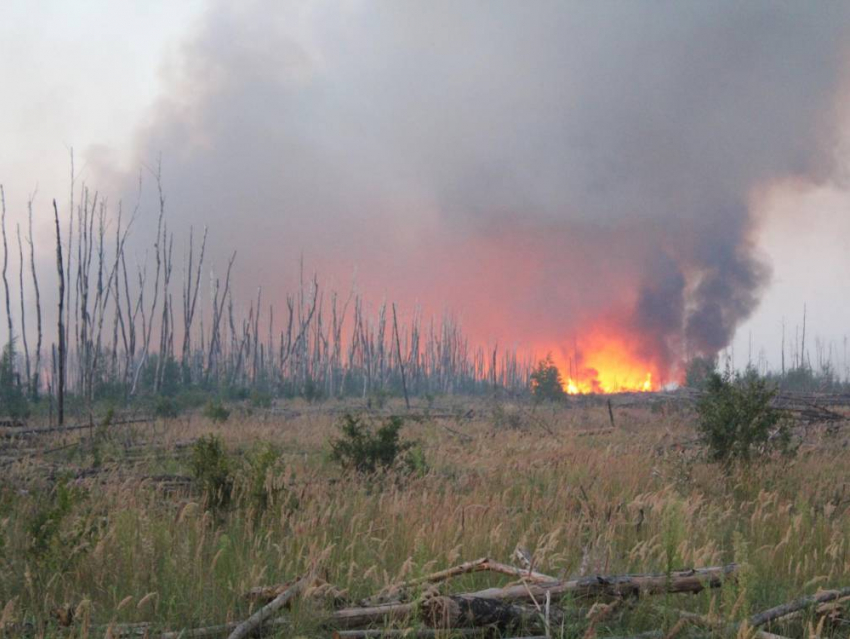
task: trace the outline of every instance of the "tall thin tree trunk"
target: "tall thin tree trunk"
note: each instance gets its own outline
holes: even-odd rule
[[[63,425],[64,421],[65,352],[66,347],[65,338],[65,328],[63,323],[65,294],[65,278],[63,266],[61,235],[59,220],[58,208],[55,199],[53,205],[54,209],[57,246],[56,253],[59,284],[58,321],[58,331],[59,351],[58,355],[57,412],[58,425]]]
[[[11,311],[9,287],[7,277],[8,255],[7,241],[5,221],[6,221],[6,214],[5,193],[1,184],[0,186],[0,229],[2,229],[3,253],[3,258],[2,277],[4,286],[8,333],[8,343],[11,345],[14,339],[13,322]]]
[[[19,223],[16,227],[17,238],[19,250],[19,280],[20,302],[21,315],[20,316],[22,336],[22,342],[24,350],[24,356],[26,379],[26,385],[28,394],[32,393],[32,383],[29,351],[26,330],[25,295],[24,286],[24,270],[25,270],[20,226]]]
[[[37,322],[37,340],[35,356],[35,363],[33,376],[32,391],[33,396],[37,396],[40,389],[41,356],[43,335],[42,326],[42,314],[40,300],[40,293],[35,265],[33,235],[32,228],[32,207],[34,196],[28,201],[29,231],[27,240],[30,248],[30,267],[32,276],[35,295]]]

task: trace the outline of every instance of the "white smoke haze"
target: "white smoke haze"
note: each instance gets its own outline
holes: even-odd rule
[[[637,3],[489,2],[211,2],[178,51],[165,64],[164,92],[135,131],[136,144],[127,166],[95,148],[87,155],[93,185],[126,201],[134,200],[138,166],[162,160],[170,229],[210,226],[211,252],[220,268],[232,250],[238,251],[235,289],[248,299],[260,284],[266,300],[279,303],[293,284],[299,258],[344,290],[356,269],[358,284],[374,298],[385,295],[409,309],[418,301],[434,313],[451,307],[477,339],[513,341],[535,348],[565,348],[597,325],[639,337],[630,348],[670,376],[684,353],[717,354],[757,307],[772,270],[755,248],[754,192],[790,178],[817,185],[833,177],[847,78],[848,6],[842,3],[722,2]]]

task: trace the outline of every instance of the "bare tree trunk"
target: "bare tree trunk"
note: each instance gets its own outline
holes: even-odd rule
[[[404,365],[402,357],[397,321],[396,310],[396,306],[394,302],[392,305],[393,315],[393,322],[396,342],[398,361],[400,369],[402,385],[406,407],[410,411],[410,404],[406,382]]]
[[[57,368],[58,372],[57,397],[57,407],[58,425],[62,426],[64,422],[64,397],[65,375],[65,328],[63,323],[65,294],[65,277],[63,267],[62,248],[58,209],[54,199],[53,203],[55,219],[57,247],[56,252],[59,283],[58,310],[58,334],[59,348]]]
[[[6,218],[5,194],[2,185],[0,185],[0,229],[2,229],[3,250],[4,248],[3,259],[2,276],[5,294],[5,301],[8,331],[8,342],[11,346],[14,338],[13,327],[13,321],[11,313],[10,299],[10,295],[7,277],[8,255],[6,228],[5,224]],[[15,366],[13,361],[12,366]]]
[[[30,266],[35,294],[37,321],[37,342],[35,356],[35,362],[32,387],[32,392],[34,396],[38,395],[40,388],[41,357],[43,333],[42,328],[42,314],[40,300],[40,293],[36,271],[34,253],[34,248],[32,226],[32,207],[34,196],[28,201],[28,211],[29,225],[28,242],[30,250]]]
[[[24,261],[22,243],[20,229],[20,225],[16,225],[16,229],[19,251],[19,283],[20,299],[22,340],[24,351],[24,355],[26,379],[26,385],[28,394],[32,393],[32,383],[29,351],[26,330],[25,307],[24,278]]]

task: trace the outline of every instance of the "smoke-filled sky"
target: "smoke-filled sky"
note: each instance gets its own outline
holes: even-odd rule
[[[68,146],[74,145],[80,175],[115,200],[134,200],[139,168],[161,159],[170,226],[182,241],[190,225],[210,227],[212,255],[220,268],[230,250],[238,250],[236,287],[247,303],[257,285],[273,300],[292,288],[301,254],[309,268],[344,289],[355,279],[374,300],[385,295],[410,310],[417,301],[431,311],[454,310],[475,339],[564,351],[602,331],[621,335],[635,355],[666,375],[685,351],[714,354],[735,342],[737,364],[745,362],[750,342],[777,363],[783,316],[790,336],[808,303],[810,330],[841,349],[850,324],[850,305],[843,294],[850,271],[850,189],[847,184],[850,5],[845,3],[747,2],[560,2],[471,1],[149,2],[142,8],[96,0],[34,3],[12,0],[0,21],[0,78],[6,94],[0,116],[0,173],[13,221],[20,218],[28,194],[39,184],[40,233],[49,236],[48,200],[67,201]],[[152,199],[136,233],[155,221]]]

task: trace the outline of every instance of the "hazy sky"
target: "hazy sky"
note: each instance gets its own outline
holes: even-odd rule
[[[709,314],[716,304],[705,296],[722,295],[736,317],[749,314],[749,295],[760,301],[751,318],[737,327],[736,363],[745,362],[751,333],[755,357],[761,348],[777,364],[783,316],[789,341],[807,303],[809,331],[841,350],[850,326],[850,304],[843,295],[850,275],[850,123],[845,82],[848,65],[834,14],[785,2],[732,11],[733,4],[681,3],[673,13],[662,3],[512,3],[250,2],[151,1],[141,4],[85,0],[30,2],[6,0],[0,10],[0,77],[5,94],[0,114],[0,183],[5,185],[12,222],[21,219],[27,194],[39,185],[39,235],[50,235],[49,198],[67,199],[68,147],[75,147],[78,173],[123,197],[141,162],[153,162],[162,151],[175,231],[209,220],[216,255],[237,248],[242,281],[275,287],[276,273],[293,273],[299,253],[340,280],[356,266],[372,290],[405,299],[402,281],[421,288],[425,303],[441,300],[434,282],[464,271],[444,298],[490,338],[529,339],[528,317],[547,315],[569,326],[583,325],[582,311],[604,313],[617,305],[603,294],[617,281],[631,304],[674,298],[681,307],[668,318],[645,312],[629,322],[664,335],[663,323],[689,321],[694,272],[747,291],[744,296],[707,285],[701,310]],[[514,309],[496,309],[492,299],[500,289],[521,298]],[[544,267],[554,272],[489,286],[476,285]],[[704,332],[695,322],[694,339],[723,340],[725,328]],[[538,264],[514,253],[515,245],[547,257]],[[481,317],[503,312],[517,318],[491,323]],[[772,271],[766,288],[760,288],[762,264]],[[563,253],[563,270],[551,261]]]

